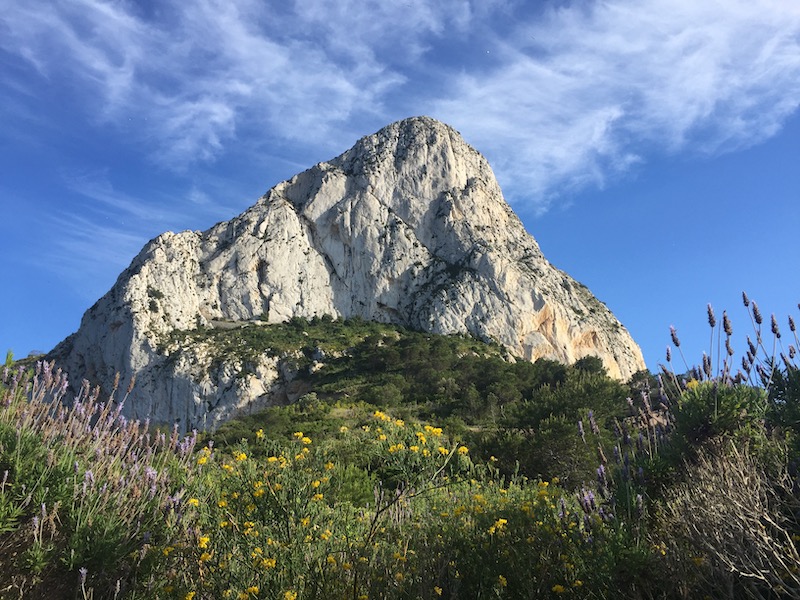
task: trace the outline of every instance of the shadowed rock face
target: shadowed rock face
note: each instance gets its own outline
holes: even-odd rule
[[[273,324],[297,317],[331,315],[389,322],[435,333],[467,333],[504,344],[512,354],[530,361],[543,357],[570,363],[586,355],[599,356],[612,376],[624,379],[645,367],[641,351],[621,324],[585,287],[551,265],[505,201],[487,161],[451,128],[425,116],[397,122],[359,141],[345,153],[277,185],[241,215],[203,232],[165,233],[148,243],[110,290],[84,315],[80,328],[50,354],[70,373],[110,387],[116,371],[138,380],[124,411],[130,416],[166,423],[179,420],[183,429],[211,427],[237,413],[267,405],[290,377],[274,359],[265,358],[243,378],[238,365],[215,361],[213,347],[157,351],[158,342],[171,331],[262,317]]]

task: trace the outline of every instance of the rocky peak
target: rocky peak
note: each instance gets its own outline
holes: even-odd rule
[[[210,376],[203,369],[213,350],[191,357],[178,348],[165,355],[158,342],[173,331],[260,319],[272,324],[298,316],[360,317],[437,333],[465,333],[503,343],[513,355],[529,360],[545,357],[570,363],[586,355],[600,356],[612,377],[626,378],[645,366],[639,349],[615,317],[586,288],[549,264],[504,199],[488,162],[452,128],[425,116],[402,120],[358,141],[352,149],[277,185],[242,214],[203,232],[165,233],[148,243],[119,278],[114,287],[85,314],[79,330],[58,346],[53,353],[68,371],[108,385],[116,372],[138,375],[129,413],[167,423],[179,418],[184,426],[211,426],[235,413],[270,401],[276,365],[244,384],[233,365],[229,374]]]

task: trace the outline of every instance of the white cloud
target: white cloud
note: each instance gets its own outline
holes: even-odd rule
[[[98,121],[126,128],[131,114],[137,115],[136,127],[125,132],[154,144],[156,162],[174,168],[183,168],[199,160],[212,160],[245,129],[248,135],[276,136],[309,144],[328,142],[338,125],[345,126],[354,116],[381,113],[385,95],[405,81],[405,76],[378,58],[380,49],[395,56],[416,57],[421,52],[423,36],[441,31],[448,22],[466,23],[465,0],[451,0],[439,4],[413,0],[410,6],[383,2],[359,3],[297,2],[293,9],[250,0],[208,0],[159,4],[157,16],[141,14],[134,3],[93,0],[53,2],[48,11],[14,5],[3,15],[10,35],[0,42],[8,52],[19,53],[47,79],[60,73],[84,87],[88,113],[96,113]]]
[[[552,10],[543,19],[521,24],[500,47],[501,65],[491,73],[478,76],[466,73],[457,77],[450,95],[432,103],[432,113],[457,125],[478,148],[486,149],[506,188],[516,200],[532,202],[541,211],[556,197],[590,185],[602,186],[608,177],[618,174],[654,152],[725,152],[755,144],[774,134],[800,101],[800,5],[775,0],[699,2],[692,0],[610,0],[589,5],[575,4]]]
[[[684,151],[718,153],[752,145],[774,134],[798,105],[800,94],[800,5],[782,0],[617,0],[531,5],[518,1],[410,0],[403,2],[355,0],[266,3],[259,0],[208,0],[159,2],[148,12],[133,1],[63,0],[51,2],[48,12],[19,2],[3,8],[0,47],[19,55],[53,85],[71,85],[85,101],[87,115],[96,115],[97,125],[114,127],[145,147],[155,163],[181,172],[199,161],[215,160],[236,143],[268,154],[270,144],[281,144],[281,149],[314,148],[340,152],[373,127],[397,118],[426,112],[454,125],[489,158],[511,198],[542,210],[557,198],[588,186],[601,186],[655,153]],[[469,59],[453,62],[467,50]]]

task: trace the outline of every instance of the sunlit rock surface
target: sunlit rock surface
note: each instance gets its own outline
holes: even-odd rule
[[[265,357],[247,368],[215,355],[214,347],[165,348],[163,341],[169,332],[258,319],[277,324],[294,316],[360,317],[438,333],[467,333],[504,344],[511,354],[529,361],[544,357],[570,363],[589,354],[600,357],[611,376],[622,379],[645,367],[641,351],[615,316],[582,285],[550,264],[506,202],[486,160],[451,127],[429,118],[419,117],[397,122],[359,141],[345,153],[277,185],[240,216],[201,232],[165,233],[148,243],[111,289],[84,315],[80,328],[50,354],[74,377],[85,378],[109,388],[116,373],[137,375],[137,382],[124,410],[130,416],[162,423],[180,422],[181,428],[212,428],[232,416],[293,398],[285,392],[294,375],[277,359]]]

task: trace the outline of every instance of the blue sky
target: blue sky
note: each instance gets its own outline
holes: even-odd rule
[[[797,317],[800,211],[800,4],[794,0],[609,0],[601,2],[486,0],[360,0],[267,2],[255,0],[138,1],[52,0],[45,11],[34,3],[0,0],[0,195],[3,218],[0,228],[0,345],[19,355],[50,348],[78,327],[82,313],[106,292],[146,241],[166,230],[202,229],[240,213],[277,182],[347,149],[360,137],[398,119],[426,113],[453,126],[490,161],[507,198],[550,261],[584,283],[615,312],[641,346],[650,369],[663,361],[671,324],[676,327],[689,361],[698,361],[709,345],[705,304],[729,311],[741,347],[750,322],[740,300],[742,289],[784,324],[789,313]]]

